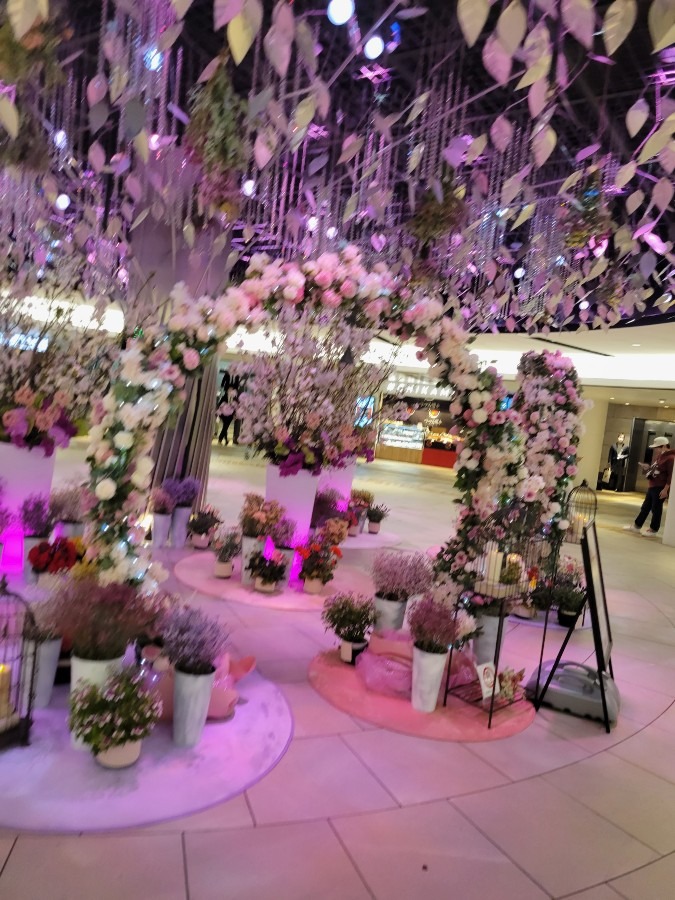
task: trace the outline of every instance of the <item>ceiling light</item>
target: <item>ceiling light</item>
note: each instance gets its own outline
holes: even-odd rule
[[[319,224],[317,216],[310,216],[307,221],[307,229],[311,234],[315,231]]]
[[[580,311],[581,310],[585,310],[589,308],[590,304],[588,300],[582,300],[579,304]]]
[[[149,147],[153,151],[157,151],[160,146],[160,136],[157,134],[152,134],[149,139],[148,143]]]
[[[55,146],[59,149],[65,148],[67,141],[67,133],[61,129],[54,133],[53,142]]]
[[[628,406],[631,404],[627,402],[626,401],[625,405]]]
[[[366,43],[364,47],[364,54],[367,59],[374,60],[378,58],[384,51],[384,42],[381,36],[377,35],[373,35]]]
[[[55,205],[58,210],[64,212],[67,210],[71,203],[71,201],[68,195],[62,193],[56,198]]]
[[[615,399],[614,397],[610,397],[609,400],[611,401]]]
[[[157,71],[161,66],[163,59],[163,55],[156,46],[151,46],[145,53],[143,58],[145,67],[150,71]]]
[[[337,26],[344,25],[354,15],[354,4],[353,0],[330,0],[327,9],[327,15],[330,22]]]
[[[338,230],[335,226],[331,226],[326,229],[326,237],[331,240],[337,237]]]
[[[661,404],[665,403],[665,400],[661,399],[662,400],[657,401]]]
[[[513,274],[515,279],[521,279],[525,276],[526,272],[525,273],[525,268],[521,266],[520,266],[514,270]]]
[[[635,347],[639,347],[642,346],[638,343],[634,343],[630,346]]]
[[[254,196],[256,187],[256,182],[252,179],[246,179],[243,183],[242,188],[242,192],[246,197],[250,197]]]

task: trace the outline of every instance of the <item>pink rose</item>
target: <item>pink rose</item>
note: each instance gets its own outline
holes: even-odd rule
[[[182,354],[184,367],[189,371],[193,371],[200,366],[200,355],[194,348],[186,348]]]
[[[340,288],[342,296],[348,299],[352,299],[356,295],[357,289],[356,284],[350,279],[346,279],[342,284]]]
[[[324,306],[334,309],[339,307],[341,303],[341,298],[336,292],[331,289],[325,290],[322,294],[322,302]]]
[[[314,280],[319,287],[323,288],[327,288],[331,285],[332,281],[332,274],[326,271],[319,271],[316,275]]]

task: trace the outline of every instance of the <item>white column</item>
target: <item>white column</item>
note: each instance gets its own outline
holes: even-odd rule
[[[662,543],[668,546],[675,547],[675,498],[673,499],[669,499],[665,507],[665,520]],[[671,497],[673,488],[671,484]]]
[[[576,485],[586,480],[590,488],[595,491],[598,473],[603,467],[602,453],[608,409],[608,401],[595,399],[591,409],[584,413],[581,420],[585,428],[578,447],[578,473],[574,480]]]

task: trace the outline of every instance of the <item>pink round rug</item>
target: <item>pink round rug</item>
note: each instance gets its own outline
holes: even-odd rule
[[[252,586],[243,585],[240,580],[240,561],[236,559],[233,577],[228,579],[215,578],[213,574],[215,557],[212,552],[202,551],[183,558],[174,566],[174,574],[181,583],[203,594],[218,599],[263,608],[292,611],[321,611],[326,597],[338,592],[352,591],[373,596],[374,585],[368,573],[354,566],[347,565],[343,560],[336,566],[334,579],[325,586],[319,595],[311,595],[303,592],[301,584],[288,585],[272,594],[265,594],[255,591]]]
[[[446,707],[439,706],[432,714],[420,713],[413,709],[409,700],[389,697],[366,690],[353,667],[340,661],[338,651],[329,651],[320,654],[313,659],[309,667],[309,682],[321,696],[341,711],[383,728],[408,735],[444,741],[463,742],[493,741],[510,737],[526,729],[535,719],[535,708],[528,701],[522,700],[493,714],[492,728],[488,729],[488,713],[451,695]]]

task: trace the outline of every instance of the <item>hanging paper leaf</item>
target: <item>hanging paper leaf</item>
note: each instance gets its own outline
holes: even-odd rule
[[[260,0],[243,0],[242,10],[227,24],[227,38],[232,57],[237,66],[241,63],[250,49],[262,25],[263,11]]]
[[[640,98],[631,106],[626,115],[626,127],[631,137],[634,137],[642,128],[648,119],[650,111],[649,105],[644,98]]]
[[[150,209],[147,208],[142,211],[134,221],[131,226],[130,230],[133,231],[143,223],[150,213]]]
[[[575,156],[575,161],[579,163],[592,156],[599,151],[601,145],[599,143],[595,143],[588,146],[577,152]]]
[[[498,19],[496,33],[500,43],[507,53],[512,56],[521,44],[527,32],[527,13],[519,0],[513,0],[503,11]]]
[[[562,0],[561,9],[563,22],[568,30],[586,49],[590,50],[593,45],[593,35],[595,27],[595,20],[594,9],[592,0]]]
[[[523,47],[523,55],[527,69],[517,85],[517,89],[528,87],[543,78],[548,77],[552,59],[552,50],[549,30],[543,22],[539,22],[526,38]]]
[[[516,175],[512,176],[505,181],[502,187],[501,198],[501,206],[509,206],[521,191],[523,184],[523,177],[519,172]]]
[[[654,253],[649,251],[642,255],[639,264],[640,272],[645,281],[649,279],[656,267],[657,259]]]
[[[171,0],[172,5],[175,11],[178,18],[182,20],[192,4],[193,0]]]
[[[424,142],[419,142],[413,149],[408,159],[407,170],[408,174],[412,174],[417,168],[421,160],[424,149]]]
[[[343,143],[341,154],[338,160],[338,164],[349,162],[351,160],[359,153],[364,143],[364,139],[352,134],[346,137]]]
[[[371,245],[376,252],[381,253],[386,245],[386,237],[381,234],[373,234],[370,239]]]
[[[353,217],[356,212],[358,200],[357,194],[352,194],[349,198],[346,204],[342,219],[343,224],[349,221]]]
[[[302,20],[296,23],[295,34],[295,41],[299,54],[310,73],[315,76],[317,70],[317,56],[316,45],[313,33],[310,27],[306,21]]]
[[[528,105],[531,117],[536,120],[545,108],[548,92],[548,82],[547,78],[542,78],[532,84],[528,92]]]
[[[626,201],[626,209],[629,215],[631,215],[642,205],[645,196],[642,190],[637,190],[628,197]]]
[[[128,83],[129,77],[127,70],[117,65],[112,72],[110,80],[110,98],[112,103],[116,103],[122,96]]]
[[[124,107],[124,127],[127,140],[133,139],[141,130],[145,123],[145,108],[143,103],[139,99],[135,98],[128,101]]]
[[[97,174],[101,172],[105,166],[106,158],[105,152],[100,143],[94,142],[90,147],[88,153],[88,160],[91,167]]]
[[[88,83],[86,91],[87,99],[89,106],[92,107],[101,102],[105,97],[108,91],[108,84],[106,79],[103,75],[98,74]]]
[[[551,126],[547,126],[536,131],[532,138],[532,149],[536,167],[539,168],[547,161],[554,149],[557,143],[557,134]]]
[[[675,169],[675,142],[671,141],[658,155],[658,159],[660,164],[667,174],[672,174]]]
[[[30,30],[36,22],[40,13],[40,8],[38,0],[8,0],[6,10],[12,29],[17,40],[21,40]]]
[[[379,112],[375,112],[373,118],[373,125],[378,133],[388,142],[392,142],[392,136],[388,119],[388,117],[383,117]]]
[[[652,0],[648,20],[650,34],[652,41],[654,52],[658,52],[675,43],[675,4],[670,0]]]
[[[271,100],[267,105],[267,111],[270,123],[280,135],[287,135],[289,131],[289,124],[282,105],[278,100]]]
[[[458,0],[457,7],[457,13],[459,24],[467,44],[469,47],[473,47],[484,27],[488,17],[490,9],[490,4],[489,0]]]
[[[637,166],[635,162],[631,161],[618,170],[615,180],[615,186],[620,189],[626,186],[634,176],[637,170]]]
[[[289,42],[293,41],[295,30],[295,22],[291,5],[285,0],[280,0],[274,8],[272,16],[273,23],[277,30],[287,38]]]
[[[184,124],[188,126],[190,119],[188,115],[174,103],[170,102],[167,106],[168,111],[178,120]]]
[[[193,224],[190,220],[186,220],[183,226],[183,236],[186,243],[189,248],[192,249],[194,245],[195,239],[195,228]]]
[[[293,119],[299,128],[307,128],[312,121],[316,110],[315,102],[313,96],[309,96],[299,103],[294,112]]]
[[[325,120],[328,115],[330,108],[330,93],[328,87],[322,79],[318,78],[312,83],[312,94],[315,100],[316,112],[321,119]]]
[[[173,45],[182,32],[184,22],[180,21],[168,27],[161,34],[157,42],[157,48],[159,52],[164,52],[173,46]]]
[[[12,140],[17,138],[19,130],[19,116],[16,108],[13,102],[5,95],[0,95],[0,122]]]
[[[608,9],[605,15],[603,26],[603,38],[606,50],[609,56],[613,55],[624,42],[630,33],[635,23],[637,15],[637,0],[615,0]]]
[[[443,152],[443,158],[449,165],[456,169],[465,161],[467,152],[471,139],[463,135],[453,138]]]
[[[469,166],[478,159],[484,151],[487,145],[487,141],[488,139],[486,134],[482,134],[473,140],[469,146],[466,155],[466,162]]]
[[[671,242],[665,243],[662,240],[658,235],[651,233],[647,233],[642,236],[643,241],[654,250],[661,255],[667,257],[672,264],[673,259],[670,255],[670,251],[672,248]]]
[[[201,73],[198,79],[198,83],[206,83],[212,78],[223,61],[220,57],[216,57],[208,63]]]
[[[308,173],[310,177],[316,174],[323,169],[329,160],[329,153],[322,153],[311,161],[308,166]]]
[[[425,92],[416,98],[411,109],[405,124],[409,125],[418,118],[425,108],[431,92]]]
[[[269,61],[276,72],[281,78],[285,77],[290,63],[291,53],[291,40],[276,27],[276,25],[272,25],[265,36],[263,42],[266,57]]]
[[[277,145],[278,139],[276,133],[269,130],[258,132],[254,145],[254,157],[257,167],[262,170],[269,163],[272,158]]]
[[[513,229],[517,228],[523,224],[531,218],[536,208],[536,203],[531,203],[524,206],[521,212],[511,227]]]
[[[89,125],[92,132],[97,132],[104,126],[107,121],[110,111],[109,106],[104,102],[100,102],[90,108],[89,113]]]
[[[247,116],[249,121],[253,121],[268,105],[274,96],[274,88],[270,86],[259,93],[251,97],[248,103]]]
[[[396,11],[396,17],[401,20],[407,20],[417,18],[425,15],[428,11],[428,7],[411,7],[407,8],[402,8]]]
[[[243,0],[214,0],[213,14],[214,28],[214,32],[226,26],[236,15],[241,13],[243,6]]]
[[[663,126],[653,134],[645,143],[638,157],[638,164],[646,162],[661,152],[669,143],[671,139],[671,132]]]
[[[500,41],[494,35],[490,35],[485,42],[482,51],[482,59],[486,70],[494,79],[499,84],[503,86],[507,84],[511,74],[512,64],[512,57],[503,47]]]
[[[504,152],[509,146],[513,136],[513,125],[505,115],[499,115],[493,123],[490,130],[490,138],[496,149],[500,152]]]
[[[134,175],[129,175],[125,181],[125,189],[130,198],[135,202],[138,203],[142,197],[143,191],[140,180]]]
[[[652,199],[657,208],[663,212],[668,208],[673,198],[674,188],[672,182],[667,178],[661,178],[654,187],[652,193]]]
[[[149,158],[149,143],[148,134],[144,128],[133,140],[133,145],[138,155],[144,163],[147,163]]]

